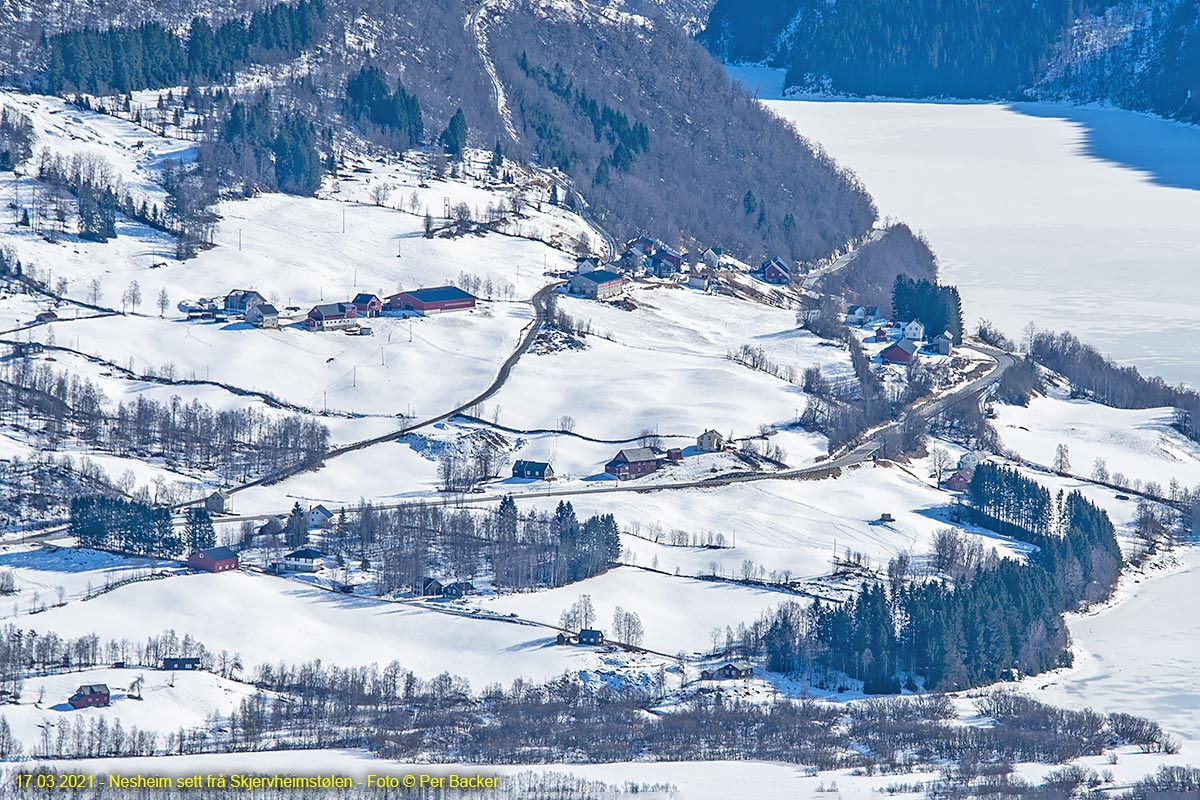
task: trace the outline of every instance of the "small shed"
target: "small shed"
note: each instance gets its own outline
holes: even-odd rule
[[[890,339],[890,334],[888,330],[882,326],[876,329],[874,336],[874,342],[881,343],[888,342]]]
[[[948,356],[952,354],[953,344],[953,336],[948,332],[944,332],[935,336],[931,343],[933,347],[939,355]]]
[[[204,501],[203,506],[209,513],[221,514],[228,513],[230,509],[229,496],[225,491],[218,489],[207,496]]]

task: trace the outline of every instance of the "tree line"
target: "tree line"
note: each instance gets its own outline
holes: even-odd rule
[[[215,409],[194,399],[189,404],[176,395],[165,403],[140,395],[132,401],[119,401],[113,409],[101,389],[87,378],[52,369],[49,364],[14,358],[0,367],[0,415],[17,424],[37,422],[52,445],[71,438],[88,448],[123,456],[155,454],[192,469],[212,470],[228,481],[242,480],[316,458],[328,448],[329,434],[327,427],[302,415],[273,413],[254,408]]]
[[[752,653],[762,655],[771,671],[808,675],[820,685],[845,688],[849,681],[860,681],[867,694],[896,693],[902,688],[960,689],[1041,672],[1071,663],[1063,613],[1106,599],[1115,587],[1123,561],[1108,515],[1075,492],[1050,501],[1044,490],[1015,471],[981,464],[971,485],[971,513],[977,523],[994,526],[1000,518],[1006,530],[1037,547],[1023,563],[1013,559],[974,559],[974,568],[922,582],[910,581],[908,559],[894,560],[888,567],[888,580],[864,583],[856,599],[839,606],[815,602],[807,608],[787,604],[745,631],[743,643]],[[1025,514],[1016,509],[1031,497],[1039,510]]]
[[[67,91],[101,95],[195,83],[210,83],[252,63],[295,55],[313,43],[321,27],[324,10],[323,0],[300,0],[295,4],[279,4],[253,13],[248,20],[230,19],[214,29],[206,18],[195,17],[183,37],[157,21],[131,27],[113,26],[103,29],[82,28],[49,36],[44,43],[48,61],[43,77],[49,92],[56,93]]]
[[[466,509],[419,503],[404,504],[393,510],[381,510],[368,503],[340,512],[325,543],[345,559],[354,559],[374,565],[378,593],[407,592],[421,593],[425,577],[464,580],[490,575],[498,588],[519,589],[562,586],[602,573],[620,557],[619,527],[610,513],[579,519],[569,501],[560,502],[552,514],[532,510],[521,514],[511,496],[506,496],[495,511],[479,514]]]
[[[955,344],[961,344],[963,332],[961,300],[957,288],[951,285],[942,285],[930,280],[910,278],[903,274],[898,274],[893,285],[891,307],[896,320],[916,320],[921,322],[925,329],[927,337],[931,338],[944,332],[950,333]]]
[[[1168,406],[1176,409],[1175,426],[1189,438],[1200,441],[1200,393],[1184,386],[1172,386],[1159,377],[1144,377],[1135,366],[1120,366],[1069,332],[1035,331],[1028,344],[1031,357],[1044,366],[1069,378],[1074,396],[1092,399],[1100,403],[1118,408],[1136,409]]]

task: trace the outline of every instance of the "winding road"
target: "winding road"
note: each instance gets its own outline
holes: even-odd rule
[[[867,433],[860,441],[825,461],[799,468],[775,472],[726,474],[705,479],[641,484],[634,482],[608,484],[593,488],[569,488],[522,492],[517,498],[532,498],[574,497],[618,493],[639,493],[716,487],[770,480],[808,479],[838,469],[848,468],[871,460],[885,437],[899,429],[913,415],[927,422],[958,403],[978,400],[1017,360],[1012,354],[980,344],[974,344],[974,348],[996,360],[995,366],[985,374],[946,394],[915,407],[902,419],[879,427]],[[483,505],[500,501],[505,494],[464,495],[430,492],[411,495],[400,502],[373,506],[380,510],[393,509],[415,501],[442,505]],[[222,522],[239,522],[265,519],[283,512],[273,512],[266,514],[228,516],[220,518]],[[452,411],[431,420],[407,428],[404,432],[454,416],[458,411]],[[334,452],[348,452],[370,445],[361,442]],[[387,435],[371,442],[394,440],[404,433]],[[488,397],[500,387],[496,382],[482,398]],[[515,362],[518,352],[509,361]]]

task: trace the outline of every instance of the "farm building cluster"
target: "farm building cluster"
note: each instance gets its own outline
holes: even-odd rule
[[[252,289],[234,289],[223,297],[204,298],[180,302],[177,307],[188,319],[241,320],[258,328],[279,329],[283,319],[301,324],[308,331],[325,331],[340,330],[370,335],[369,320],[382,315],[405,316],[426,316],[447,312],[473,310],[478,298],[455,286],[446,285],[403,291],[384,297],[371,293],[358,293],[349,300],[316,304],[304,315],[302,306],[290,306],[282,311],[259,292]]]

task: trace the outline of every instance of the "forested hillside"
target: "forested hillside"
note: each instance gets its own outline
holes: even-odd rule
[[[787,68],[786,86],[792,89],[866,95],[1003,99],[1067,98],[1080,101],[1109,100],[1123,106],[1195,121],[1200,118],[1200,6],[1195,0],[1136,0],[1132,2],[1053,0],[1004,0],[1000,2],[915,0],[901,5],[873,0],[847,0],[830,5],[816,0],[761,0],[751,3],[722,0],[713,8],[707,29],[697,38],[717,56],[728,61],[764,62]]]
[[[207,209],[222,192],[248,196],[261,190],[312,194],[346,149],[362,141],[394,152],[422,146],[458,159],[464,146],[500,147],[505,156],[560,169],[583,192],[598,219],[617,237],[648,231],[678,248],[715,244],[748,260],[772,256],[804,261],[823,260],[868,232],[877,213],[859,181],[730,84],[721,67],[686,34],[687,20],[707,11],[705,2],[641,2],[636,15],[586,6],[577,13],[522,2],[497,9],[453,0],[432,5],[412,0],[303,0],[291,3],[217,5],[192,18],[175,6],[141,7],[110,16],[110,24],[65,25],[61,18],[38,14],[0,26],[0,59],[16,79],[32,89],[66,95],[118,96],[122,109],[136,117],[129,94],[148,89],[177,92],[158,108],[174,109],[174,123],[202,142],[197,171],[173,176],[189,241],[204,240]]]
[[[730,83],[723,70],[703,50],[677,30],[661,26],[651,30],[634,25],[582,25],[566,18],[536,13],[532,6],[505,13],[492,50],[516,116],[523,146],[539,151],[542,162],[571,174],[597,208],[600,220],[620,236],[645,230],[679,245],[719,243],[746,257],[783,256],[790,259],[816,260],[868,230],[876,211],[868,195],[853,176]]]

